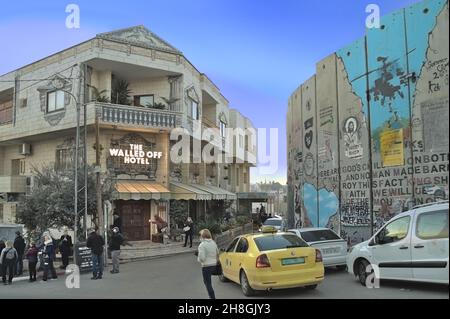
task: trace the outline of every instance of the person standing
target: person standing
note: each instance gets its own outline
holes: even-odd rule
[[[28,262],[29,275],[30,277],[29,281],[32,282],[36,281],[36,267],[38,259],[38,249],[36,248],[36,244],[33,242],[31,242],[30,247],[27,252],[25,256],[27,258]]]
[[[0,262],[2,270],[2,280],[4,285],[12,284],[12,281],[14,277],[16,264],[18,258],[18,254],[11,241],[7,241],[3,250],[0,256]],[[8,275],[8,281],[6,280],[7,273]]]
[[[14,247],[17,252],[18,255],[16,269],[16,276],[18,276],[22,275],[23,271],[23,259],[26,246],[25,241],[20,232],[16,230],[16,237],[14,241]]]
[[[61,268],[65,270],[69,263],[69,256],[71,255],[71,251],[73,246],[71,237],[68,233],[67,227],[65,227],[64,232],[60,239],[60,250],[62,259],[62,263]]]
[[[193,238],[192,240],[193,234],[193,228],[194,224],[192,218],[190,217],[189,216],[184,224],[183,232],[184,230],[185,234],[185,242],[183,247],[186,247],[187,245],[188,238],[189,238],[190,244],[190,248],[192,248],[192,244]]]
[[[113,223],[113,227],[115,227],[119,228],[119,231],[121,234],[122,230],[122,218],[118,214],[116,211],[113,216],[114,220]]]
[[[55,248],[53,243],[53,239],[48,235],[44,235],[44,246],[42,254],[43,256],[44,268],[43,281],[47,281],[49,270],[53,279],[57,279],[57,276],[56,271],[54,267],[55,253]]]
[[[200,238],[201,242],[198,248],[198,255],[197,259],[200,264],[201,262],[202,269],[203,281],[205,285],[210,299],[215,299],[215,293],[212,286],[211,277],[217,266],[219,253],[218,248],[215,242],[213,241],[211,233],[208,229],[204,229],[200,231]]]
[[[6,247],[5,242],[2,238],[0,241],[0,256],[2,252],[5,247]],[[2,275],[2,268],[0,265],[0,278]]]
[[[111,252],[112,264],[113,269],[111,271],[112,274],[119,273],[119,258],[121,251],[120,246],[122,245],[123,241],[123,237],[120,233],[118,227],[114,227],[112,230],[112,234],[110,243],[109,248]]]
[[[93,268],[93,275],[92,280],[102,279],[103,271],[103,254],[105,242],[102,236],[98,234],[95,229],[91,231],[87,240],[86,246],[91,249]]]

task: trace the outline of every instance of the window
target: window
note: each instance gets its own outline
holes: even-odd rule
[[[57,151],[56,149],[56,154],[55,169],[58,170],[67,170],[71,168],[73,166],[72,149],[58,149]]]
[[[220,123],[220,134],[222,138],[225,138],[226,136],[226,123],[221,120]]]
[[[243,175],[243,183],[246,184],[247,184],[248,175],[246,170],[245,172],[244,170]]]
[[[2,124],[6,124],[12,122],[12,118],[13,112],[12,113],[13,108],[13,104],[12,101],[6,101],[8,102],[0,103],[0,125]]]
[[[248,248],[248,243],[247,239],[243,238],[242,237],[238,244],[235,252],[239,253],[243,253],[247,252]]]
[[[237,242],[239,240],[239,236],[238,238],[235,238],[229,245],[226,250],[226,252],[233,252]]]
[[[3,216],[3,205],[4,204],[0,203],[0,223],[4,223]]]
[[[55,91],[47,93],[47,111],[48,113],[64,109],[64,92],[62,91]]]
[[[382,230],[380,232],[377,236],[379,244],[386,244],[391,243],[402,240],[407,236],[409,228],[410,222],[410,217],[406,216],[398,219],[394,221],[389,224]]]
[[[265,251],[275,250],[288,248],[301,247],[309,247],[307,243],[297,236],[292,234],[284,234],[280,235],[276,234],[272,236],[264,236],[255,238],[254,240],[260,252]]]
[[[154,95],[141,95],[137,96],[134,96],[134,105],[137,106],[150,108],[153,107],[154,103]]]
[[[309,231],[301,232],[301,235],[303,239],[307,242],[315,242],[333,240],[337,240],[342,239],[336,234],[330,230],[319,230],[315,231]]]
[[[417,237],[425,240],[430,239],[434,239],[449,238],[449,219],[448,221],[449,214],[449,210],[443,210],[441,211],[437,211],[420,214],[418,218],[416,232]]]
[[[239,186],[240,184],[240,172],[239,168],[236,168],[236,186]]]
[[[199,110],[198,103],[192,100],[191,99],[192,105],[191,103],[192,109],[192,113],[191,115],[194,120],[199,120]]]
[[[243,136],[241,135],[239,135],[239,147],[242,148],[243,148]]]

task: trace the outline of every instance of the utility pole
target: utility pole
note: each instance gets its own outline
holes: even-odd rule
[[[100,132],[99,123],[99,117],[96,109],[95,114],[95,133],[96,133],[95,137],[96,143],[95,141],[96,157],[96,201],[97,211],[98,225],[100,229],[102,229],[103,221],[103,215],[102,194],[101,190],[100,169],[101,165],[100,162],[100,145],[99,130]]]

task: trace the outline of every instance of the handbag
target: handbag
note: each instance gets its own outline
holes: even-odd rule
[[[214,269],[211,274],[215,276],[219,276],[222,275],[222,268],[220,262],[217,262],[217,263]]]

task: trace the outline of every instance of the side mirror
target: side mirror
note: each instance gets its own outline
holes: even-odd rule
[[[370,241],[368,245],[371,246],[375,246],[377,243],[377,238],[375,237],[371,240]]]
[[[221,253],[225,252],[225,249],[223,248],[219,248],[219,252]]]

